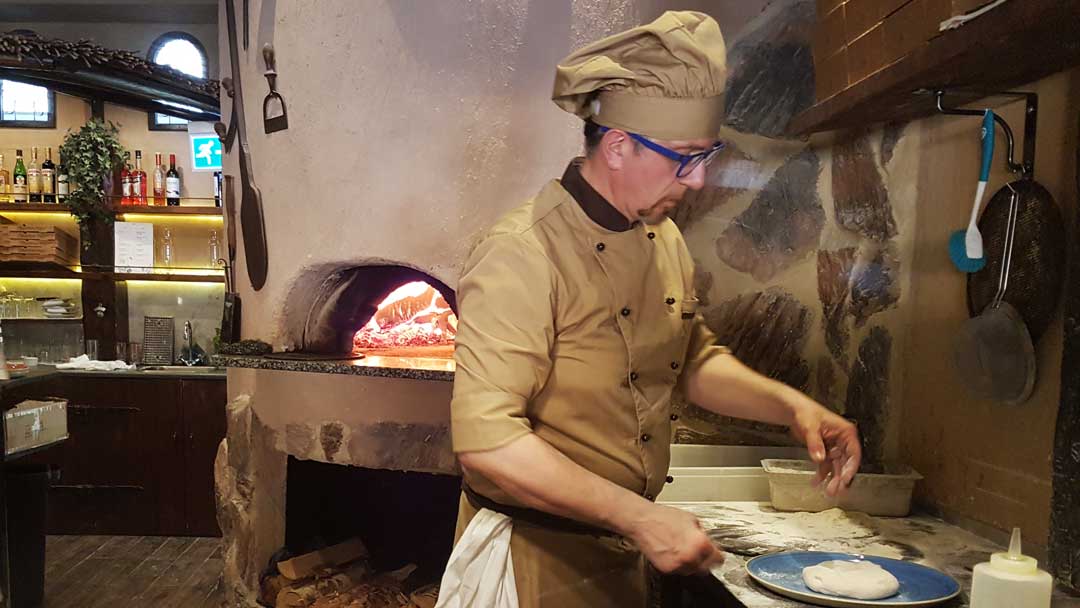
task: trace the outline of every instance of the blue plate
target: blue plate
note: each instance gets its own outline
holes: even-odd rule
[[[755,557],[747,563],[746,569],[750,577],[763,586],[781,595],[801,601],[834,608],[870,608],[885,606],[892,608],[930,606],[950,600],[960,593],[960,584],[951,577],[937,570],[910,562],[880,557],[824,552],[786,552]],[[803,582],[802,569],[830,560],[859,561],[869,561],[882,567],[898,579],[900,586],[899,594],[880,600],[859,600],[821,594],[811,590]]]

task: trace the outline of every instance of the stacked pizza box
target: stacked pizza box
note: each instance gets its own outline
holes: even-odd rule
[[[49,263],[71,266],[79,264],[79,243],[78,239],[57,227],[19,224],[0,225],[0,262]]]

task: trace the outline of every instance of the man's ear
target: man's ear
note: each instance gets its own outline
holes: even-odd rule
[[[599,145],[599,151],[603,156],[605,162],[609,170],[616,171],[623,169],[625,157],[631,143],[630,139],[626,132],[618,129],[610,129],[604,134]]]

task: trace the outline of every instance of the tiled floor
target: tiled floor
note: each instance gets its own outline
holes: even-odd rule
[[[220,538],[205,538],[116,536],[48,536],[46,547],[46,597],[44,608],[102,608],[106,607],[163,608],[220,608],[223,598],[221,583],[222,563]]]

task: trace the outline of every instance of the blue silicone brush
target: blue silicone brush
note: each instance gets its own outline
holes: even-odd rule
[[[949,255],[957,269],[965,273],[973,273],[982,269],[987,264],[984,256],[982,236],[977,227],[977,221],[982,202],[987,186],[993,155],[995,134],[994,115],[988,108],[984,113],[981,135],[982,145],[982,154],[979,180],[967,230],[954,232],[949,239]]]

